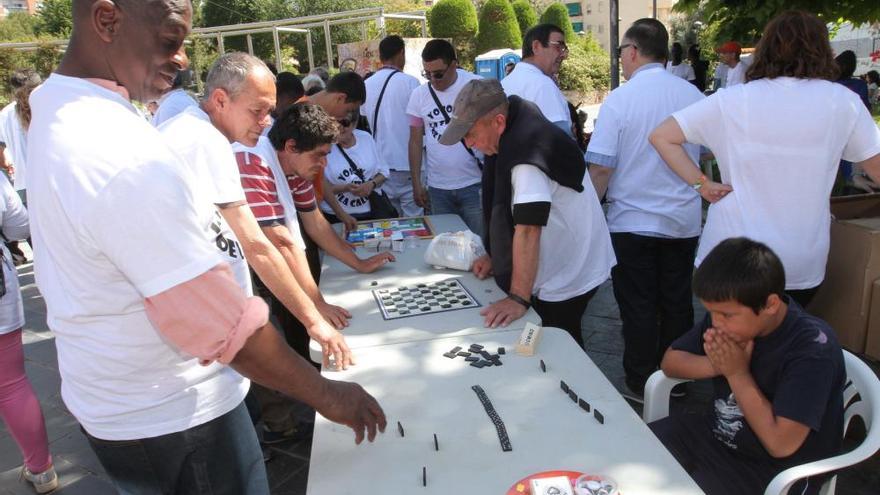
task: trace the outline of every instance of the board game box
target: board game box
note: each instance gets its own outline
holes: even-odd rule
[[[347,242],[357,245],[362,245],[366,242],[373,241],[390,241],[394,238],[403,239],[413,237],[421,239],[430,239],[434,237],[434,230],[428,218],[421,216],[404,218],[377,220],[371,220],[359,222],[354,230],[347,232],[346,237]]]

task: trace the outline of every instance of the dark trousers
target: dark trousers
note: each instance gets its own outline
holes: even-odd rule
[[[560,328],[566,330],[575,340],[583,350],[584,344],[582,333],[582,321],[583,315],[589,302],[596,293],[597,287],[583,294],[567,300],[556,302],[545,301],[535,298],[533,300],[533,306],[535,310],[541,318],[542,322],[542,326]]]
[[[820,285],[812,288],[805,289],[791,290],[787,290],[786,293],[789,296],[802,307],[806,308],[818,291],[821,284]]]
[[[618,264],[612,270],[613,289],[620,311],[624,341],[623,366],[626,374],[627,384],[635,392],[640,392],[646,380],[658,367],[664,353],[672,342],[692,327],[694,316],[691,285],[694,261],[698,238],[677,239],[659,238],[627,233],[612,233],[611,237]]]
[[[138,495],[181,494],[269,494],[268,482],[260,447],[246,409],[243,403],[231,411],[209,422],[178,432],[151,438],[120,441],[101,440],[86,434],[89,443],[107,473],[120,493]]]

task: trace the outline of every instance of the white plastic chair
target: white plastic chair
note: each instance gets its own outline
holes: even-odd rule
[[[808,463],[790,468],[778,474],[766,488],[764,495],[786,495],[793,484],[803,478],[841,469],[858,463],[874,455],[880,448],[880,381],[870,367],[853,354],[843,350],[847,377],[847,384],[844,391],[844,436],[854,416],[860,416],[865,424],[866,435],[861,444],[851,451],[837,456]],[[676,384],[691,381],[667,377],[662,371],[658,371],[650,376],[645,386],[643,416],[644,421],[648,423],[668,416],[671,390]],[[836,475],[825,482],[820,491],[820,495],[834,495],[836,486]],[[861,399],[851,402],[857,394]]]

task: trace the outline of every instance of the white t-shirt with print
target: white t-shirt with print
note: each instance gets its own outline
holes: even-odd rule
[[[387,178],[389,174],[388,166],[384,162],[380,156],[375,142],[369,133],[355,129],[354,134],[356,141],[355,145],[349,148],[345,148],[345,152],[354,163],[365,180],[369,181],[375,175],[380,173]],[[336,143],[334,144],[327,158],[327,165],[324,170],[324,175],[331,184],[359,184],[363,182],[352,170]],[[336,198],[342,208],[349,214],[369,213],[370,209],[368,197],[359,197],[351,193],[345,192],[336,194]],[[334,213],[326,201],[321,201],[320,206],[323,212]],[[381,187],[377,191],[381,191]]]
[[[513,71],[501,81],[502,87],[508,96],[516,95],[528,101],[535,103],[549,121],[554,123],[566,122],[566,130],[571,128],[571,118],[567,101],[555,82],[536,66],[528,62],[524,61],[515,65]]]
[[[245,195],[242,188],[233,150],[227,139],[213,126],[208,115],[199,106],[189,106],[177,115],[159,126],[159,131],[169,147],[181,157],[184,165],[190,168],[196,179],[193,187],[202,199],[213,205],[220,205],[245,201]],[[244,253],[236,236],[220,213],[215,210],[215,214],[203,227],[209,236],[215,238],[215,246],[225,261],[230,264],[236,280],[247,296],[253,295],[252,282]]]
[[[696,79],[696,77],[692,66],[688,63],[682,62],[678,65],[672,65],[672,61],[668,61],[666,65],[666,70],[672,74],[687,81],[692,81]]]
[[[422,120],[424,125],[427,168],[426,173],[428,186],[445,190],[460,189],[481,182],[481,171],[476,159],[470,155],[460,142],[447,147],[437,141],[446,129],[445,119],[428,90],[428,82],[413,90],[405,112],[411,116]],[[444,91],[434,91],[450,118],[454,112],[454,101],[463,87],[470,81],[480,77],[457,68],[457,81]],[[480,156],[477,151],[473,150],[476,155]]]
[[[725,89],[673,115],[689,142],[709,147],[717,159],[722,181],[733,189],[726,197],[710,206],[696,258],[697,266],[717,244],[730,237],[745,236],[766,244],[779,256],[785,268],[787,289],[805,289],[817,286],[824,278],[829,245],[831,215],[828,199],[835,180],[840,160],[860,162],[880,153],[880,131],[857,95],[841,85],[825,81],[788,78],[762,79]]]
[[[30,213],[37,284],[46,301],[48,325],[55,334],[63,402],[90,435],[107,440],[126,440],[152,437],[180,431],[211,421],[241,404],[250,383],[231,368],[215,362],[207,366],[167,342],[146,317],[144,300],[203,274],[221,262],[212,238],[205,235],[202,223],[214,213],[212,205],[195,203],[194,178],[167,146],[156,129],[140,117],[133,105],[119,94],[85,80],[54,74],[30,96],[33,114],[29,137],[28,193],[32,199]]]
[[[406,110],[412,91],[420,85],[419,79],[400,71],[388,80],[394,69],[383,67],[364,82],[366,89],[366,99],[361,108],[361,113],[366,116],[373,131],[380,155],[391,170],[409,171],[408,146],[410,131]],[[388,84],[383,95],[378,115],[379,129],[374,121],[375,110],[378,98],[387,79]]]
[[[27,146],[27,133],[22,126],[16,110],[17,104],[13,102],[4,107],[0,112],[0,140],[6,144],[5,155],[14,167],[13,187],[17,191],[26,190]]]
[[[3,272],[5,284],[5,294],[0,299],[0,335],[9,333],[20,328],[24,325],[24,315],[22,299],[19,289],[18,274],[9,251],[4,243],[0,243],[0,268]],[[28,229],[28,215],[18,195],[9,182],[5,175],[0,174],[0,229],[5,239],[14,240],[19,240],[27,237]]]
[[[702,95],[696,87],[664,70],[661,64],[649,64],[637,69],[627,82],[610,93],[603,105],[587,150],[586,160],[614,170],[609,181],[606,196],[608,204],[608,227],[611,232],[624,232],[650,234],[676,238],[691,238],[699,235],[702,221],[701,199],[698,193],[675,174],[665,163],[648,140],[650,133],[674,112],[703,99]],[[699,159],[699,146],[686,143],[685,149],[694,162]]]
[[[558,184],[533,165],[521,164],[512,168],[513,197],[511,206],[525,203],[550,202],[551,207],[547,225],[542,228],[537,272],[533,288],[533,294],[543,301],[559,302],[584,294],[607,280],[616,261],[604,216],[594,189],[591,185],[589,176],[585,174],[584,189],[581,193]]]
[[[724,87],[727,88],[737,85],[745,83],[745,72],[748,67],[746,63],[742,60],[737,63],[735,67],[731,68],[727,71],[725,84]]]
[[[197,101],[181,88],[173,90],[166,94],[157,102],[158,107],[151,121],[152,125],[157,127],[179,114],[189,107],[198,106]]]

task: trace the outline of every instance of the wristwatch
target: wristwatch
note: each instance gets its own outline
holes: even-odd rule
[[[510,293],[509,295],[508,293],[508,298],[524,307],[526,310],[530,309],[531,305],[532,304],[528,301],[516,295],[517,294]]]

